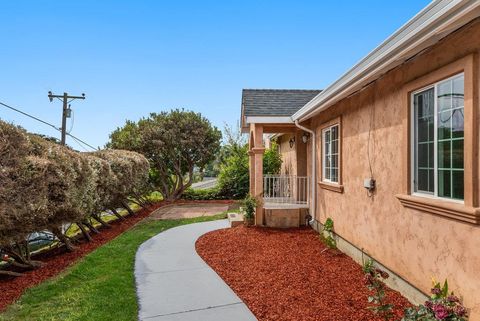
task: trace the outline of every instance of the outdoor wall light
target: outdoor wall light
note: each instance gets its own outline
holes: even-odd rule
[[[302,139],[303,143],[307,143],[309,140],[309,135],[310,137],[309,133],[305,132],[304,132],[302,136]]]
[[[293,147],[295,144],[295,137],[294,135],[291,139],[290,137],[289,144],[290,148],[294,148]]]

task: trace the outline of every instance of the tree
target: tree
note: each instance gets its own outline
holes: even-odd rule
[[[279,152],[278,144],[274,141],[272,141],[270,148],[266,149],[263,158],[263,173],[266,174],[270,175],[274,175],[279,173],[281,169],[282,161],[281,155]]]
[[[245,139],[241,134],[238,128],[235,132],[231,127],[225,126],[225,135],[226,139],[225,144],[222,148],[220,157],[221,161],[221,166],[219,176],[219,187],[221,195],[237,199],[243,198],[249,193],[249,166],[248,145]],[[266,149],[263,158],[263,174],[279,174],[282,162],[277,143],[273,142],[270,148]]]
[[[218,183],[221,195],[236,199],[244,198],[249,193],[249,168],[248,145],[244,144],[245,145],[230,145],[229,151],[228,155],[221,166]]]
[[[137,123],[129,121],[122,127],[115,130],[110,136],[110,142],[108,146],[112,148],[131,150],[141,153],[149,160],[151,168],[150,173],[150,180],[154,187],[160,191],[165,199],[171,200],[178,199],[185,190],[193,184],[194,174],[194,168],[198,168],[202,171],[214,158],[220,147],[221,132],[199,113],[177,109],[169,112],[153,113],[147,118],[143,118]]]

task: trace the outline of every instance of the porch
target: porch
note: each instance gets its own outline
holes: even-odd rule
[[[244,90],[242,96],[242,131],[249,134],[249,154],[250,194],[260,200],[257,206],[255,218],[255,224],[260,226],[279,227],[297,227],[304,224],[312,206],[312,185],[307,164],[307,149],[311,144],[310,133],[294,123],[290,116],[316,95],[320,92],[316,90]],[[279,151],[282,156],[282,167],[280,173],[275,175],[265,174],[263,170],[263,159],[266,145],[268,147],[272,138],[277,140]]]
[[[263,220],[262,225],[273,227],[297,227],[305,224],[310,204],[309,199],[309,178],[305,176],[283,175],[264,175],[263,186]]]

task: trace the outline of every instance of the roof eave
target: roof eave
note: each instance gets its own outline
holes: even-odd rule
[[[292,116],[293,120],[303,121],[328,108],[335,103],[359,90],[379,77],[407,60],[474,18],[478,10],[480,13],[480,0],[436,0],[427,6],[353,67],[304,106]]]

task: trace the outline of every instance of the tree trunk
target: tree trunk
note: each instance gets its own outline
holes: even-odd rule
[[[72,252],[76,249],[75,248],[71,242],[70,238],[63,234],[60,228],[56,227],[55,227],[51,229],[52,233],[58,238],[60,242],[64,244],[67,250],[67,251]]]
[[[80,229],[85,239],[90,242],[91,241],[93,240],[89,233],[88,232],[85,228],[85,227],[82,223],[78,222],[76,223],[77,225]]]
[[[98,234],[101,232],[97,230],[93,225],[92,223],[87,220],[86,220],[82,223],[86,226],[87,226],[89,230],[96,234]]]
[[[111,225],[104,221],[100,216],[101,215],[95,214],[93,214],[92,217],[94,219],[100,223],[103,227],[107,228],[111,228]]]
[[[127,210],[130,216],[136,215],[135,214],[135,212],[131,209],[127,203],[128,202],[122,201],[121,203],[123,207]]]
[[[29,252],[26,247],[27,241],[21,243],[14,243],[18,250],[15,250],[13,246],[9,246],[4,248],[4,252],[6,252],[10,258],[8,262],[13,265],[21,268],[28,269],[33,269],[39,267],[43,265],[40,261],[31,260]]]
[[[22,274],[20,273],[15,272],[11,271],[8,271],[0,270],[0,275],[14,276],[15,277],[22,276]]]
[[[121,220],[125,220],[125,218],[121,215],[118,213],[116,209],[112,208],[111,211],[115,216]]]
[[[135,204],[139,205],[140,207],[145,208],[146,206],[146,204],[138,199],[137,198],[129,200]]]

